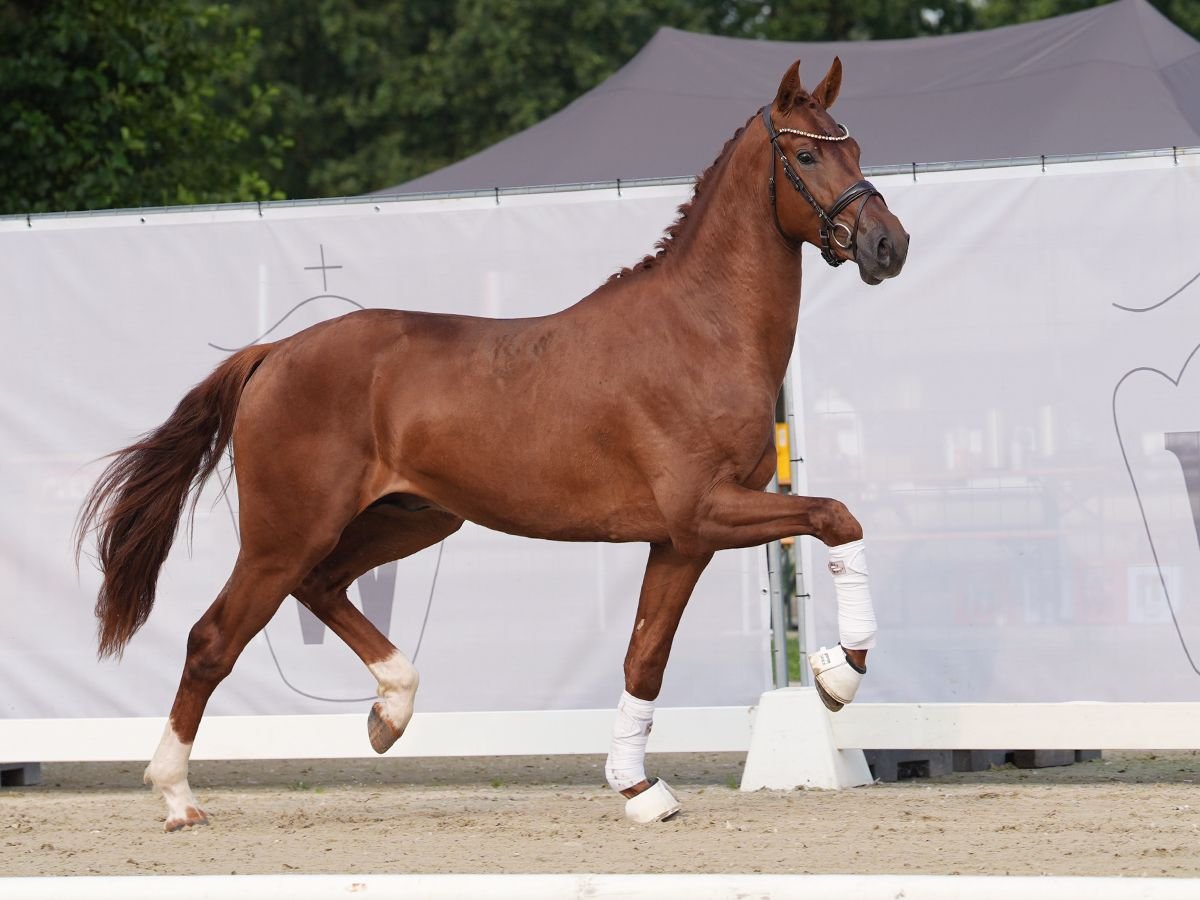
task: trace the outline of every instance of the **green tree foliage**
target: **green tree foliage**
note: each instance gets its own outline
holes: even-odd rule
[[[986,28],[1036,20],[1078,11],[1101,5],[1110,0],[988,0],[979,6],[977,27]],[[1178,26],[1195,37],[1200,38],[1200,4],[1194,0],[1150,0],[1151,4]]]
[[[256,199],[274,196],[267,177],[283,143],[262,127],[274,92],[249,85],[257,32],[234,24],[229,7],[184,0],[12,0],[0,5],[0,209],[8,213]]]
[[[1077,12],[1107,3],[1112,0],[854,0],[780,0],[769,5],[760,17],[751,17],[747,29],[754,36],[799,41],[894,39],[960,32],[1009,25]],[[1195,0],[1149,0],[1157,9],[1193,36],[1200,38],[1200,4]]]
[[[554,113],[625,64],[663,25],[742,37],[797,41],[904,38],[998,26],[1077,11],[1105,0],[663,0],[241,0],[233,7],[196,0],[0,0],[0,212],[356,194],[394,185],[463,158]],[[1151,0],[1177,24],[1200,38],[1200,1]]]
[[[784,0],[773,4],[758,29],[759,35],[773,39],[795,41],[815,41],[896,39],[963,31],[976,27],[976,14],[979,5],[971,0],[931,0],[924,2],[909,0],[859,0],[853,4],[834,0]]]
[[[290,196],[351,195],[402,182],[471,154],[550,115],[626,63],[663,24],[711,32],[736,19],[745,0],[389,0],[315,0],[301,4],[286,0],[246,0],[238,6],[244,24],[260,28],[265,35],[255,76],[259,82],[281,84],[282,94],[272,113],[271,129],[289,135],[296,143],[285,164],[281,183]]]
[[[778,0],[511,0],[312,0],[245,0],[239,7],[246,22],[267,34],[255,77],[259,82],[283,85],[270,127],[296,141],[280,180],[289,196],[324,196],[362,193],[403,182],[471,154],[554,113],[629,61],[662,25],[744,37],[800,41],[907,38],[992,27],[1077,11],[1106,0]],[[1161,11],[1200,36],[1200,4],[1193,0],[1153,0]]]

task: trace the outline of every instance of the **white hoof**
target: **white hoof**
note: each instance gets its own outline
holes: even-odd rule
[[[839,645],[832,649],[823,648],[809,656],[809,663],[815,677],[815,686],[823,702],[830,711],[837,712],[846,704],[852,701],[863,678],[863,673],[855,669],[848,659],[842,647]]]
[[[655,779],[649,788],[641,793],[627,800],[625,808],[626,817],[637,824],[647,824],[662,821],[677,813],[681,808],[678,798],[670,787],[661,779]]]

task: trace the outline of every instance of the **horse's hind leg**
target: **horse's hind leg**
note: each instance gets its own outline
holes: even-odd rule
[[[463,520],[440,509],[409,510],[397,504],[385,503],[366,509],[346,528],[335,550],[313,568],[294,595],[351,648],[377,679],[379,700],[373,705],[368,721],[368,734],[372,747],[378,754],[387,751],[403,733],[412,716],[414,697],[420,679],[414,665],[349,600],[345,591],[355,579],[381,564],[408,556],[442,540],[460,528]]]
[[[246,645],[270,620],[286,596],[294,590],[308,572],[336,546],[343,528],[355,515],[354,483],[329,474],[336,469],[328,464],[315,469],[311,457],[303,461],[307,478],[279,455],[261,458],[248,453],[239,457],[241,549],[231,575],[218,597],[189,632],[186,660],[164,735],[145,773],[145,781],[161,791],[167,804],[166,830],[171,831],[208,821],[195,801],[187,781],[188,757],[207,703],[214,689],[230,672]]]
[[[265,626],[312,561],[301,556],[287,560],[280,556],[248,555],[244,547],[232,574],[216,600],[191,630],[187,645],[187,656],[176,697],[162,738],[143,779],[162,793],[167,805],[166,831],[175,831],[187,826],[207,823],[207,819],[195,800],[187,780],[188,760],[204,709],[214,689],[229,673],[248,642]]]
[[[653,719],[654,701],[658,696],[673,640],[685,607],[700,576],[711,559],[711,554],[694,557],[685,557],[668,544],[651,545],[633,630],[624,664],[625,690],[619,703],[612,742],[606,766],[606,776],[610,786],[627,798],[626,815],[635,822],[644,824],[665,819],[679,810],[678,800],[666,783],[658,779],[647,780],[644,769],[645,750]]]

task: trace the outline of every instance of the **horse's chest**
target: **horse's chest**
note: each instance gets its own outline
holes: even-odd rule
[[[765,447],[774,443],[774,408],[777,391],[756,381],[749,384],[724,384],[711,395],[710,403],[698,414],[698,418],[706,423],[706,439],[716,448],[744,464],[756,464]]]
[[[695,427],[680,434],[673,453],[673,463],[689,470],[695,483],[705,484],[713,481],[730,479],[747,486],[758,487],[770,480],[774,467],[774,411],[768,407],[751,415],[722,414],[710,411],[694,420]],[[764,458],[772,460],[764,481],[760,476]]]

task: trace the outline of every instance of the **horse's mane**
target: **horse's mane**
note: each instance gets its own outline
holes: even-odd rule
[[[714,161],[697,179],[691,198],[678,208],[676,220],[665,230],[664,235],[655,243],[655,252],[649,254],[632,266],[624,268],[610,276],[606,284],[614,281],[651,268],[672,249],[676,240],[684,230],[690,213],[704,191],[714,172],[720,168],[734,145],[757,115],[757,113],[748,119],[727,141]]]

